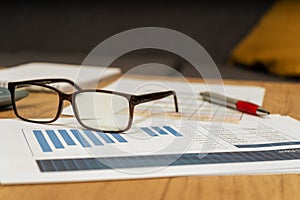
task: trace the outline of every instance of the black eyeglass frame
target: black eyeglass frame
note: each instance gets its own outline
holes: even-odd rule
[[[11,100],[14,112],[17,117],[23,120],[28,122],[39,123],[51,123],[57,120],[61,114],[63,107],[63,101],[65,100],[71,103],[75,116],[77,120],[83,127],[91,130],[104,132],[107,133],[121,133],[126,131],[130,129],[132,125],[134,110],[135,106],[144,103],[161,99],[172,95],[174,96],[175,112],[179,112],[178,107],[177,97],[175,91],[170,91],[172,90],[167,91],[151,93],[139,95],[135,95],[126,93],[113,91],[98,89],[82,89],[76,84],[72,81],[67,79],[37,79],[35,80],[31,80],[12,82],[8,82],[8,89],[11,95]],[[75,101],[75,97],[79,94],[86,92],[98,92],[117,95],[121,96],[127,99],[129,104],[129,120],[128,124],[126,128],[122,130],[113,130],[111,131],[92,128],[87,126],[80,120],[78,112]],[[37,121],[25,118],[19,115],[16,104],[15,97],[15,90],[17,85],[32,85],[44,87],[55,91],[59,96],[59,104],[57,110],[56,116],[52,119],[47,121]],[[58,83],[62,83],[67,83],[73,86],[77,91],[69,94],[65,93],[58,89],[53,87],[46,84]]]

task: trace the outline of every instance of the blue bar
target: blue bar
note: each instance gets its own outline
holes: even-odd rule
[[[58,130],[58,131],[63,138],[64,140],[67,144],[68,145],[76,145],[76,144],[67,132],[66,130]]]
[[[63,145],[53,130],[46,130],[46,132],[48,135],[51,141],[54,145],[56,149],[64,149],[64,146]]]
[[[103,145],[103,144],[92,132],[92,131],[85,129],[87,130],[83,130],[84,132],[93,143],[97,146]]]
[[[40,130],[33,130],[33,132],[43,152],[52,152],[52,149],[50,147],[43,134]]]
[[[127,142],[127,140],[123,138],[120,134],[112,133],[111,134],[114,138],[118,140],[118,142],[122,143]]]
[[[251,148],[266,147],[280,146],[293,145],[299,145],[300,143],[300,141],[297,141],[293,142],[287,142],[273,143],[257,144],[251,144],[247,145],[249,144],[243,145],[235,145],[236,147],[241,148]]]
[[[168,135],[168,133],[159,127],[151,127],[161,135]]]
[[[115,143],[108,135],[102,132],[95,132],[107,143]]]
[[[152,137],[154,136],[158,136],[156,133],[149,128],[147,127],[141,127],[142,130]]]
[[[97,169],[101,170],[114,169],[145,167],[166,166],[167,162],[171,160],[174,161],[167,164],[170,166],[181,166],[190,165],[199,166],[208,164],[227,163],[237,163],[269,161],[296,160],[300,160],[300,153],[299,155],[300,148],[295,149],[287,149],[277,150],[257,151],[232,152],[216,153],[210,153],[202,155],[198,153],[151,155],[132,156],[112,157],[108,157],[88,158],[44,160],[36,160],[36,161],[41,172],[61,171],[88,170],[93,170]]]
[[[74,129],[70,130],[76,138],[78,141],[82,146],[83,147],[91,147],[91,146],[87,141],[80,133],[78,130]]]
[[[182,136],[182,135],[172,128],[173,127],[167,126],[163,126],[163,128],[164,128],[175,136]]]

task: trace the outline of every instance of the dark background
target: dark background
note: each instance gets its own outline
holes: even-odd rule
[[[28,62],[35,62],[42,61],[81,64],[87,54],[96,46],[104,40],[113,35],[129,29],[141,27],[162,27],[177,30],[191,37],[201,44],[213,58],[224,78],[271,80],[285,80],[282,78],[270,75],[262,71],[254,71],[227,64],[228,58],[232,49],[251,29],[274,2],[274,0],[267,0],[263,1],[202,1],[198,2],[178,1],[144,1],[79,1],[45,2],[32,1],[20,2],[16,1],[3,3],[0,7],[0,23],[1,27],[0,36],[0,66],[12,66]],[[185,75],[189,76],[198,75],[193,72],[193,67],[178,56],[164,51],[154,50],[139,50],[125,55],[114,62],[113,66],[119,66],[125,71],[137,65],[150,62],[155,62],[169,65],[177,69]],[[168,72],[161,72],[163,76]]]

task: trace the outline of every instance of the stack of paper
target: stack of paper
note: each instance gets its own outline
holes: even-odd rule
[[[138,80],[124,80],[123,84],[118,83],[108,86],[108,88],[125,92],[143,93],[152,90],[175,89],[179,99],[180,115],[165,115],[171,107],[169,98],[136,107],[133,127],[124,134],[110,134],[83,129],[74,118],[62,119],[51,125],[33,124],[14,119],[6,119],[0,120],[1,131],[0,136],[0,179],[2,184],[54,182],[105,180],[158,177],[215,174],[219,175],[232,174],[245,174],[295,172],[300,171],[300,136],[299,132],[300,122],[288,116],[272,115],[263,118],[247,115],[231,110],[221,110],[225,115],[220,114],[220,107],[211,105],[199,98],[198,93],[208,88],[202,84],[191,84],[189,89],[182,84],[174,82],[149,82]],[[232,96],[262,104],[264,89],[259,87],[225,86],[225,94]],[[220,86],[208,86],[213,89]],[[209,118],[211,112],[216,114]]]
[[[7,83],[10,81],[19,81],[35,79],[54,78],[63,78],[68,79],[73,81],[83,88],[87,87],[91,87],[95,88],[100,80],[113,76],[117,75],[121,73],[121,68],[107,68],[96,66],[85,66],[65,64],[47,63],[29,63],[9,68],[0,70],[0,87],[7,87]]]

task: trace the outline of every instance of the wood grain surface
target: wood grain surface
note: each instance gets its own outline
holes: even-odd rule
[[[237,200],[256,199],[289,200],[291,199],[300,200],[300,175],[296,174],[276,174],[254,175],[248,175],[224,176],[201,176],[160,178],[133,180],[107,181],[76,183],[44,184],[32,185],[24,185],[0,186],[0,200],[13,199],[32,200],[37,199],[41,200],[66,199],[82,199],[86,200],[95,199],[152,199],[186,199],[190,200],[195,199],[232,199]],[[225,84],[244,85],[252,85],[266,87],[265,99],[263,105],[267,109],[272,113],[277,113],[285,115],[289,115],[300,120],[300,84],[292,83],[281,83],[244,81],[226,80]],[[15,117],[11,110],[0,111],[0,118],[13,118]],[[203,82],[199,79],[188,79],[192,82]],[[166,79],[163,77],[157,77],[157,79]]]

